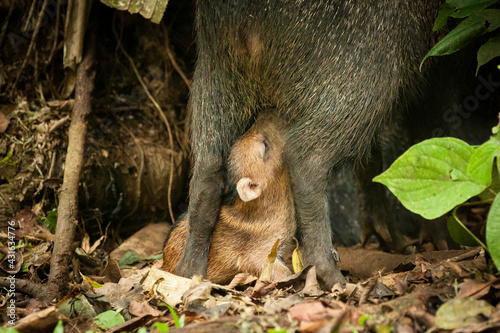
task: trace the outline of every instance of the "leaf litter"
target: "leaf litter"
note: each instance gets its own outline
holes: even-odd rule
[[[34,328],[51,331],[61,319],[67,332],[76,332],[83,327],[109,332],[132,332],[144,326],[148,332],[160,332],[159,327],[169,326],[171,332],[218,332],[222,330],[229,332],[398,332],[432,332],[438,330],[450,330],[454,332],[482,332],[500,329],[500,278],[493,276],[486,254],[479,248],[419,253],[407,255],[393,254],[358,246],[337,249],[341,259],[339,266],[349,281],[345,289],[336,286],[330,291],[323,291],[319,287],[314,266],[303,267],[294,260],[295,273],[282,281],[270,281],[276,251],[275,246],[270,253],[261,276],[257,277],[241,272],[226,286],[215,284],[198,276],[188,279],[161,271],[161,260],[153,260],[153,254],[162,250],[158,244],[152,243],[140,249],[139,262],[120,268],[117,262],[133,248],[117,251],[95,275],[81,275],[81,281],[70,294],[54,306],[43,309],[44,304],[33,297],[25,307],[19,307],[23,316],[16,327],[19,332],[35,332]],[[138,233],[138,238],[148,237],[149,232],[158,237],[158,227],[146,227]],[[87,242],[81,248],[90,253],[93,246]],[[125,244],[138,244],[133,235]]]

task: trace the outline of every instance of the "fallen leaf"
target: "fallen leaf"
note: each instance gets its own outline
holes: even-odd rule
[[[120,269],[117,261],[113,259],[109,258],[106,266],[102,274],[104,278],[104,282],[113,282],[118,283],[122,277]]]
[[[184,302],[185,309],[193,311],[199,313],[195,310],[197,305],[200,305],[209,299],[211,293],[212,287],[211,282],[204,282],[200,275],[194,276],[191,282],[188,290],[183,294],[182,298]],[[203,306],[203,308],[200,313],[206,310],[206,307]]]
[[[1,111],[0,114],[0,133],[4,133],[8,127],[10,123],[10,121]]]
[[[323,294],[324,292],[319,288],[319,284],[317,280],[316,271],[315,265],[307,272],[306,276],[304,288],[303,287],[302,293],[307,296],[318,296]]]
[[[254,282],[257,281],[257,277],[254,276],[248,273],[238,273],[226,287],[230,289],[233,289],[238,286],[245,286],[249,285]]]
[[[156,295],[166,303],[174,307],[176,305],[181,303],[182,296],[189,288],[192,280],[169,273],[157,268],[151,268],[146,279],[144,280],[143,285],[144,290],[151,292]]]
[[[136,301],[134,300],[130,302],[129,309],[130,314],[139,317],[147,315],[158,316],[162,315],[163,312],[158,310],[154,308],[146,301]]]
[[[472,298],[464,297],[457,297],[443,304],[438,310],[436,314],[436,326],[442,329],[453,329],[461,327],[465,327],[471,324],[478,323],[483,321],[477,316],[481,314],[487,318],[494,312],[495,308],[487,302],[483,300],[476,300]]]

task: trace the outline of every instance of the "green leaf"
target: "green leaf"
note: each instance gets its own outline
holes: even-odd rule
[[[488,27],[485,20],[475,17],[471,20],[474,17],[470,17],[462,22],[436,44],[424,57],[420,65],[420,71],[426,59],[431,56],[437,56],[448,55],[456,52],[487,31]]]
[[[452,214],[447,221],[447,227],[451,237],[455,242],[461,245],[468,246],[484,246],[484,245],[464,224],[457,218],[455,214]]]
[[[488,214],[486,225],[486,242],[491,256],[496,267],[500,270],[500,200],[498,195],[493,202],[493,203]]]
[[[491,304],[483,300],[476,300],[472,298],[462,297],[457,297],[442,305],[436,312],[436,327],[443,329],[453,329],[462,327],[466,327],[472,324],[481,322],[482,320],[479,315],[482,315],[489,318],[495,309]]]
[[[433,31],[436,31],[440,29],[444,26],[446,25],[448,17],[454,12],[454,8],[447,3],[444,3],[436,19],[433,27]]]
[[[479,68],[490,61],[494,58],[500,56],[500,36],[496,36],[491,38],[480,47],[477,54],[477,59],[478,63],[476,71],[476,75],[477,75]]]
[[[111,310],[109,310],[98,315],[93,318],[95,324],[99,326],[101,329],[105,330],[121,324],[125,322],[124,318],[121,314]]]
[[[143,260],[143,258],[134,252],[132,251],[127,251],[118,262],[120,268],[123,268]]]
[[[464,18],[471,15],[475,14],[495,3],[499,0],[449,0],[445,2],[449,6],[454,8],[453,12],[450,16],[457,18]]]
[[[155,322],[152,326],[157,328],[158,332],[161,333],[168,332],[169,330],[169,326],[165,323]]]
[[[147,329],[146,327],[142,327],[138,329],[137,333],[147,333]]]
[[[493,169],[494,159],[498,156],[500,147],[499,143],[495,138],[490,138],[490,139],[477,148],[471,157],[469,161],[467,168],[467,174],[479,184],[481,184],[486,187],[491,185],[492,181],[492,173]]]
[[[480,193],[487,187],[482,184],[478,183],[467,174],[467,165],[475,149],[461,140],[453,138],[434,138],[422,142],[412,147],[395,161],[390,168],[372,180],[382,183],[396,196],[407,209],[422,216],[427,219],[434,219],[441,216],[463,202]]]
[[[358,322],[358,326],[362,327],[363,326],[364,326],[365,321],[371,317],[368,315],[362,315],[359,320]]]
[[[57,222],[57,209],[55,208],[51,211],[47,212],[47,216],[38,218],[37,220],[47,226],[49,230],[52,234],[55,234]]]
[[[64,325],[62,320],[59,320],[56,326],[53,331],[53,333],[64,333]]]
[[[172,317],[174,321],[174,325],[179,328],[183,327],[184,326],[185,318],[184,313],[179,319],[178,315],[173,307],[166,303],[162,302],[158,304],[161,306],[165,306],[168,308],[172,315]]]

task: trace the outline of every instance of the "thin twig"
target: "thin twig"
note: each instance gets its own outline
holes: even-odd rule
[[[60,14],[60,10],[61,2],[59,1],[57,1],[56,17],[55,28],[54,39],[53,44],[51,49],[50,54],[47,61],[46,60],[46,65],[50,64],[51,62],[57,46],[58,36],[59,28]]]
[[[28,27],[34,13],[35,6],[37,2],[37,0],[34,0],[32,3],[32,4],[29,11],[28,16],[26,20],[25,25],[22,29],[22,32],[26,32],[28,31]]]
[[[43,4],[38,17],[33,35],[30,42],[26,55],[15,79],[10,95],[12,96],[14,92],[17,85],[17,83],[25,67],[33,49],[38,34],[40,30],[41,25],[48,2],[48,0],[44,0]]]
[[[467,259],[472,258],[481,253],[481,252],[485,250],[481,247],[477,247],[477,248],[470,251],[446,260],[446,262],[457,262],[462,261]]]
[[[134,142],[138,148],[140,153],[140,165],[138,170],[138,174],[136,188],[136,196],[137,200],[135,200],[133,209],[125,216],[121,218],[123,219],[128,218],[136,212],[138,208],[141,195],[141,189],[142,177],[144,166],[145,155],[144,151],[138,141],[138,140],[131,130],[121,123],[120,122],[121,127],[131,136]]]
[[[174,56],[170,49],[169,42],[168,32],[163,22],[162,23],[161,25],[163,30],[165,38],[165,50],[168,57],[177,73],[179,74],[185,83],[189,90],[191,90],[191,82],[184,73],[176,61]]]
[[[173,137],[170,124],[163,111],[161,107],[154,97],[152,96],[144,82],[141,77],[136,66],[135,65],[133,60],[128,54],[123,47],[120,40],[119,40],[115,29],[113,29],[114,34],[118,44],[118,47],[129,61],[132,68],[138,80],[144,91],[150,100],[153,104],[163,122],[167,128],[168,135],[171,148],[172,152],[174,151]],[[174,164],[174,155],[173,152],[170,156],[170,173],[168,189],[168,206],[169,212],[172,222],[175,221],[173,212],[172,208],[171,197],[171,191],[173,182]]]
[[[5,38],[10,18],[13,12],[15,1],[11,1],[11,2],[8,13],[5,19],[1,29],[0,36],[0,47],[2,46]]]

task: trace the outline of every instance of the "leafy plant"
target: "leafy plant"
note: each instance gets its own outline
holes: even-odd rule
[[[179,317],[174,308],[168,304],[163,302],[159,303],[159,306],[164,306],[168,308],[172,315],[174,322],[175,327],[180,328],[184,327],[185,323],[185,317],[184,313],[179,319]]]
[[[7,155],[2,159],[2,164],[8,166],[12,166],[16,165],[19,161],[13,161],[12,159],[13,153],[12,149],[11,151],[9,151]]]
[[[109,310],[98,315],[93,318],[94,323],[102,329],[105,330],[109,329],[113,327],[121,324],[125,322],[123,316],[119,313],[112,310]]]
[[[46,226],[48,227],[49,231],[53,234],[55,234],[57,222],[57,209],[55,208],[51,211],[47,212],[47,216],[45,217],[42,216],[38,218],[38,221],[42,223]]]
[[[483,144],[477,147],[471,146],[461,140],[453,138],[435,138],[424,141],[412,147],[394,162],[388,170],[373,179],[388,187],[407,209],[428,219],[435,219],[452,211],[448,223],[450,234],[455,241],[464,245],[480,245],[489,252],[497,268],[500,268],[500,199],[497,195],[498,191],[500,143],[500,124],[493,128],[493,136]],[[486,245],[479,241],[462,223],[456,214],[458,207],[492,203],[486,223]],[[471,202],[465,202],[477,195],[481,199]]]
[[[479,68],[494,58],[500,55],[500,34],[496,31],[500,26],[500,9],[486,9],[500,0],[446,0],[441,9],[435,22],[433,30],[437,31],[445,25],[449,17],[465,19],[450,32],[429,51],[422,61],[421,66],[428,57],[447,55],[456,52],[480,37],[489,33],[496,32],[478,49],[477,58],[478,63],[476,73]]]

